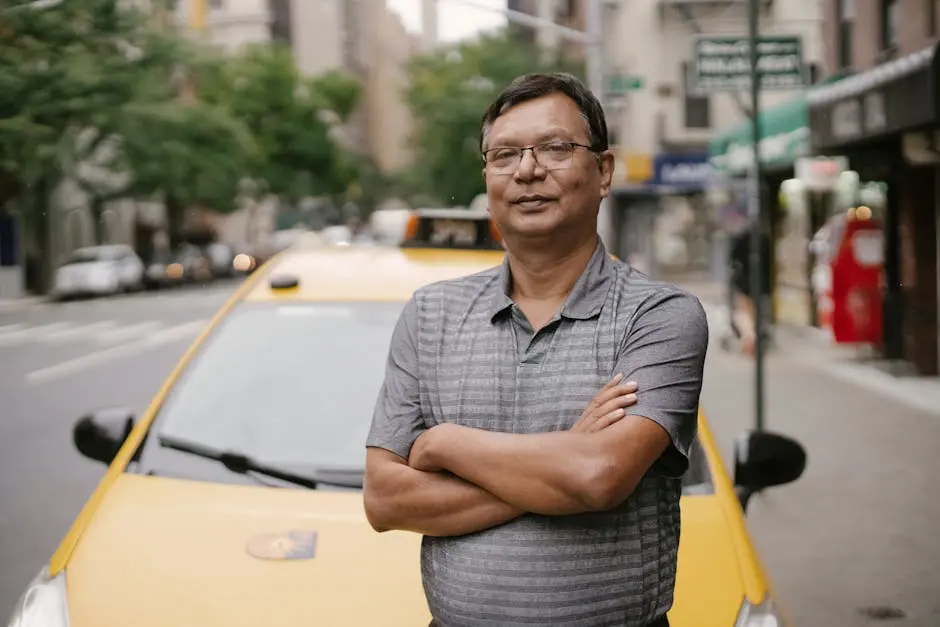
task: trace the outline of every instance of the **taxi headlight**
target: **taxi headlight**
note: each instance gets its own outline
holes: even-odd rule
[[[783,619],[776,609],[772,601],[768,598],[759,604],[752,603],[746,599],[743,602],[734,627],[784,627]]]
[[[50,577],[47,565],[38,574],[28,585],[25,591],[15,605],[7,627],[68,627],[69,621],[66,592],[65,572],[62,571],[54,577]]]

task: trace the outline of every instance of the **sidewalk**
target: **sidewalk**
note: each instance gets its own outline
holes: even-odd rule
[[[767,359],[765,428],[796,438],[807,449],[807,472],[795,483],[768,490],[754,498],[746,522],[776,590],[777,598],[792,616],[795,626],[853,627],[875,624],[868,616],[883,608],[900,610],[907,618],[891,623],[908,627],[935,627],[940,624],[940,544],[935,523],[940,517],[940,499],[936,499],[936,479],[940,474],[940,458],[935,451],[940,438],[940,420],[933,414],[907,407],[875,391],[824,376],[786,353],[778,352]],[[754,426],[753,361],[715,348],[708,357],[702,403],[728,467],[732,462],[732,443],[737,434]]]
[[[0,298],[0,313],[5,313],[19,311],[25,308],[38,304],[48,302],[48,300],[42,297],[28,296],[23,296],[16,298]]]
[[[812,327],[799,327],[782,324],[775,326],[775,354],[784,354],[804,366],[838,381],[871,391],[900,403],[909,408],[940,417],[940,377],[914,377],[896,376],[879,367],[879,363],[862,357],[855,348],[834,345],[824,332]],[[726,290],[724,285],[711,281],[679,283],[679,286],[699,297],[709,316],[709,324],[715,340],[729,329]],[[720,347],[715,343],[711,352],[721,351]]]

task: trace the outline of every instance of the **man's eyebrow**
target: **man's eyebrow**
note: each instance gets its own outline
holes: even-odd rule
[[[538,144],[555,140],[570,141],[574,141],[573,133],[563,127],[550,127],[540,132],[533,143]],[[513,139],[511,136],[503,138],[490,138],[488,145],[488,150],[496,147],[519,146],[522,142],[514,141],[509,141]]]

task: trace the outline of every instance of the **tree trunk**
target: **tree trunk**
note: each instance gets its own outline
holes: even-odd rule
[[[167,232],[169,240],[169,249],[175,252],[182,243],[182,228],[185,208],[182,203],[172,196],[167,194],[165,201]]]
[[[94,236],[96,245],[104,244],[106,239],[105,226],[103,219],[103,214],[105,203],[103,199],[95,195],[90,198],[90,209],[94,227]]]
[[[24,269],[23,285],[26,292],[37,295],[47,294],[51,288],[52,277],[55,269],[56,255],[52,249],[53,239],[50,232],[52,223],[50,217],[50,191],[53,187],[49,177],[40,177],[33,185],[27,187],[25,191],[19,198],[20,211],[23,227],[23,249]]]

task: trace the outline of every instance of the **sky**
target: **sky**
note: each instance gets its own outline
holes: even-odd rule
[[[506,24],[506,18],[499,13],[482,7],[506,9],[506,0],[438,0],[439,19],[438,32],[440,40],[450,42],[473,36],[481,31],[497,28]],[[422,0],[386,0],[388,7],[400,15],[407,30],[415,34],[421,34],[421,10]]]

